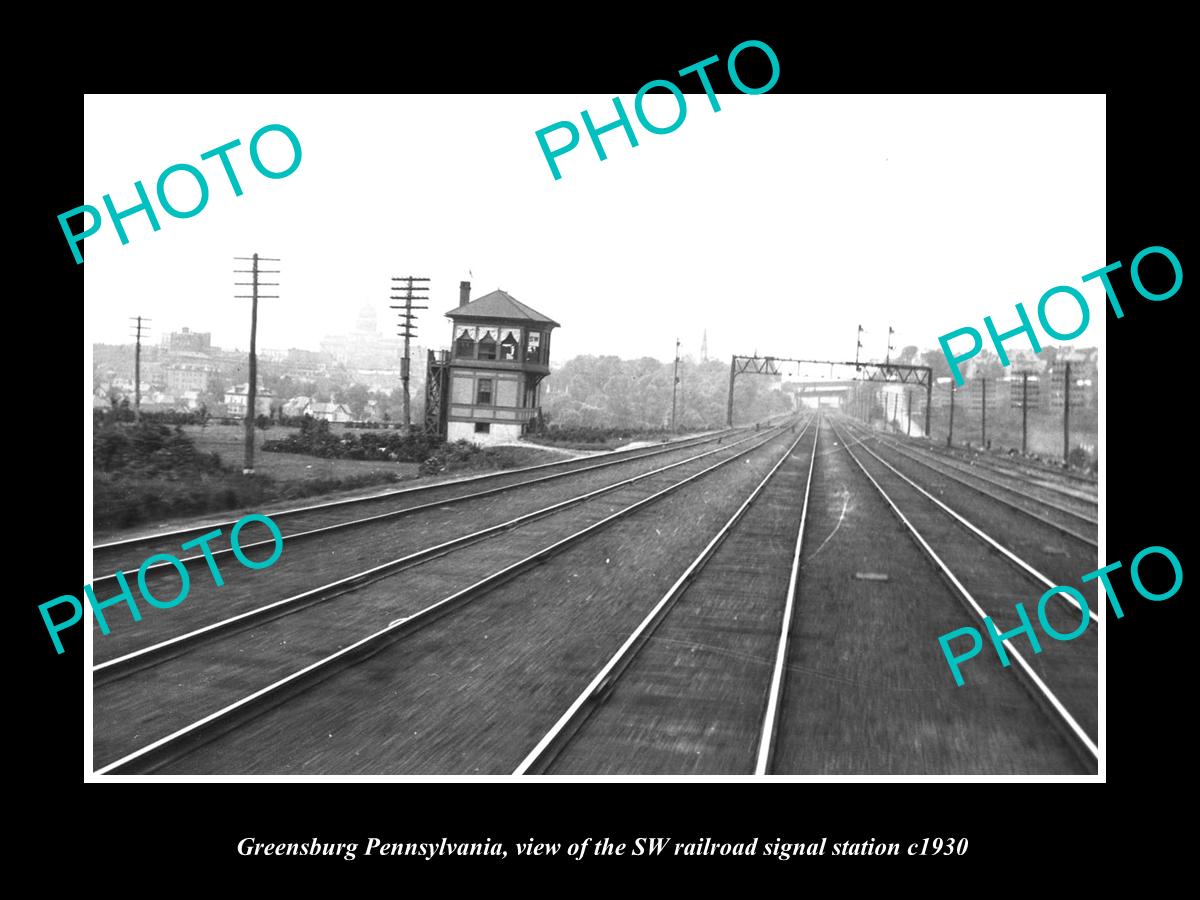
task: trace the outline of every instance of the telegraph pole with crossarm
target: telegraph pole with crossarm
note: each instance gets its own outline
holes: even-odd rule
[[[252,306],[249,357],[249,374],[247,404],[245,423],[245,449],[243,475],[254,475],[254,432],[256,411],[257,379],[256,344],[257,318],[258,299],[277,299],[279,295],[259,295],[259,286],[278,286],[278,283],[265,283],[259,281],[259,274],[278,274],[280,270],[263,270],[259,268],[259,261],[281,261],[277,259],[261,257],[256,253],[248,258],[235,256],[235,259],[252,261],[252,268],[248,270],[233,270],[237,273],[252,273],[252,282],[234,283],[239,286],[252,286],[251,295],[234,295],[238,299],[252,299]]]
[[[425,309],[429,307],[413,305],[414,300],[428,300],[428,295],[415,292],[429,291],[426,285],[415,285],[414,282],[430,282],[429,278],[410,276],[392,277],[393,282],[405,282],[401,287],[392,287],[403,292],[402,296],[392,295],[391,299],[404,301],[403,305],[391,305],[390,309],[403,310],[397,314],[401,321],[398,336],[404,337],[404,351],[401,363],[401,377],[403,389],[403,422],[405,434],[409,431],[411,426],[410,397],[410,339],[415,336],[415,318],[414,309]]]
[[[144,331],[148,331],[148,324],[151,320],[141,316],[129,317],[135,324],[135,371],[135,402],[134,407],[135,423],[140,423],[140,387],[141,383],[140,370],[141,343]]]

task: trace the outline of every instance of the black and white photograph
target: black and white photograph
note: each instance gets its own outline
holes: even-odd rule
[[[1102,631],[1116,620],[1103,586],[1106,332],[1109,309],[1169,298],[1178,261],[1167,247],[1124,261],[1119,290],[1107,274],[1104,95],[795,95],[770,91],[775,55],[754,42],[710,67],[711,92],[678,59],[642,94],[85,95],[84,207],[63,218],[63,253],[83,256],[90,410],[85,434],[92,543],[88,589],[43,607],[47,645],[81,629],[90,670],[85,722],[91,778],[596,777],[872,779],[1020,775],[1096,781],[1101,763]],[[1170,591],[1172,556],[1155,551],[1139,562],[1149,592]],[[1046,141],[1064,131],[1095,140]]]

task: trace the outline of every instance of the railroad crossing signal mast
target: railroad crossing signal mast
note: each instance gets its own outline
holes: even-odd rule
[[[758,374],[779,375],[783,374],[776,364],[782,362],[836,366],[854,366],[855,370],[863,373],[860,381],[911,384],[926,388],[925,435],[929,436],[933,376],[931,367],[897,364],[863,363],[856,357],[855,362],[808,359],[800,359],[733,355],[731,363],[727,407],[727,426],[732,427],[733,417],[734,384],[737,374]]]
[[[402,295],[392,295],[391,299],[404,301],[404,305],[391,305],[390,308],[399,310],[400,328],[397,334],[404,338],[404,350],[401,362],[401,378],[403,389],[403,425],[406,433],[410,430],[411,424],[410,397],[410,339],[416,336],[416,330],[414,309],[428,309],[428,306],[413,305],[413,300],[428,300],[428,295],[419,293],[430,289],[426,286],[413,284],[417,282],[430,282],[429,278],[410,276],[392,277],[392,282],[405,282],[402,286],[393,288],[401,291]]]
[[[139,316],[129,318],[135,323],[135,364],[135,402],[134,406],[135,422],[140,423],[140,386],[141,382],[140,373],[141,340],[144,330],[148,330],[148,326],[144,324],[153,320]]]
[[[248,270],[233,270],[237,273],[252,273],[252,282],[234,283],[239,286],[252,286],[252,295],[234,295],[239,299],[252,299],[252,306],[249,357],[249,372],[247,406],[245,421],[245,454],[243,475],[254,475],[254,432],[256,408],[257,368],[256,355],[257,306],[259,298],[270,299],[277,299],[279,295],[259,295],[259,286],[278,286],[278,283],[265,283],[259,281],[259,274],[278,274],[280,270],[263,270],[259,268],[259,261],[281,261],[277,259],[261,257],[256,253],[249,258],[235,256],[235,259],[252,261],[252,268]]]

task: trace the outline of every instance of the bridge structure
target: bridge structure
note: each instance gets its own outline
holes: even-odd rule
[[[925,435],[929,435],[933,377],[931,367],[886,362],[880,363],[789,358],[770,356],[752,356],[732,355],[727,404],[727,426],[732,426],[735,378],[739,375],[753,374],[783,376],[785,372],[780,369],[780,363],[793,363],[798,365],[820,365],[834,367],[848,367],[854,370],[856,376],[846,379],[838,379],[825,383],[830,385],[858,382],[878,382],[913,385],[926,388]]]

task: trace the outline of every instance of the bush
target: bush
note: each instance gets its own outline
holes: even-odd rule
[[[181,425],[204,425],[208,417],[207,410],[202,409],[198,411],[179,411],[173,410],[149,412],[143,412],[141,418],[142,424]],[[134,410],[124,405],[107,409],[93,408],[93,421],[96,428],[122,423],[131,423],[135,421]]]
[[[1096,468],[1096,463],[1091,453],[1081,447],[1076,446],[1071,448],[1068,454],[1067,460],[1070,468],[1078,469],[1089,471]]]
[[[299,432],[282,439],[265,441],[262,448],[265,452],[295,453],[329,459],[347,459],[351,460],[425,462],[443,446],[439,438],[419,433],[405,435],[396,431],[332,434],[327,421],[305,417],[301,423]]]
[[[218,456],[198,451],[179,426],[172,428],[144,419],[141,424],[133,425],[119,423],[100,426],[94,431],[93,446],[93,466],[104,472],[132,471],[141,476],[159,476],[175,480],[186,479],[203,474],[221,472],[223,468]]]

